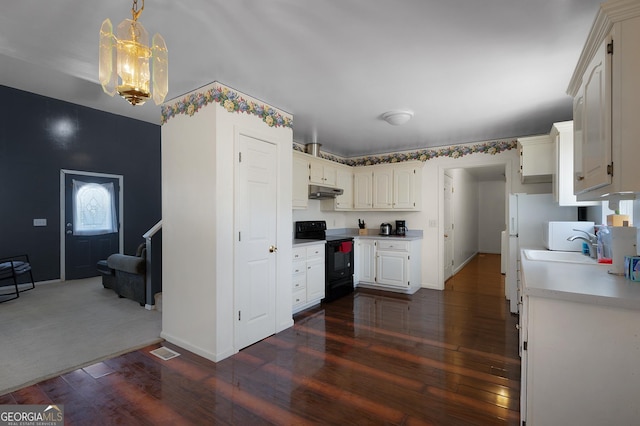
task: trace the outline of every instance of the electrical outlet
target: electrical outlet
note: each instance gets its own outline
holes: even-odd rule
[[[47,226],[47,219],[33,219],[33,226],[36,227],[42,227]]]
[[[430,220],[429,221],[429,227],[431,228],[435,228],[439,225],[437,225],[437,220],[433,219],[432,219]]]

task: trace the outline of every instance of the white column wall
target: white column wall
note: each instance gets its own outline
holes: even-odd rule
[[[203,107],[193,116],[177,115],[162,126],[162,196],[163,218],[163,323],[161,336],[169,341],[214,361],[219,361],[237,352],[235,345],[234,284],[235,204],[234,189],[236,180],[237,138],[240,133],[270,141],[277,145],[278,159],[277,245],[276,310],[276,333],[293,325],[291,303],[291,222],[292,129],[288,128],[270,128],[257,116],[239,113],[231,113],[215,102]]]
[[[199,112],[197,118],[181,115],[176,116],[162,126],[162,203],[163,225],[163,296],[162,337],[169,341],[210,359],[214,358],[217,352],[215,310],[217,296],[215,282],[217,264],[216,249],[217,228],[215,218],[219,203],[216,198],[216,181],[215,108],[205,108]]]

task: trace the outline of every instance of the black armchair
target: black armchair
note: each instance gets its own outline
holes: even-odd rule
[[[11,257],[0,258],[0,303],[18,298],[21,292],[35,288],[35,284],[32,276],[31,267],[28,255],[24,254]],[[29,281],[25,280],[27,273]],[[19,286],[23,287],[20,290]]]
[[[113,275],[109,275],[101,271],[103,278],[103,285],[114,290],[120,297],[125,297],[136,301],[143,307],[145,303],[146,291],[146,244],[142,243],[138,248],[135,256],[119,254],[113,254],[108,257],[107,262],[108,268],[113,271]],[[98,268],[100,272],[100,264]]]

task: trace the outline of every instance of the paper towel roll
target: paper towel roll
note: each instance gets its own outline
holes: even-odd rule
[[[634,256],[637,252],[636,246],[637,234],[637,227],[610,227],[609,230],[611,233],[611,245],[612,267],[608,272],[612,274],[620,275],[624,275],[624,264],[625,256]]]

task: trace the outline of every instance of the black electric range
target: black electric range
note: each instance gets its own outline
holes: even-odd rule
[[[353,248],[353,238],[348,236],[326,235],[326,221],[298,221],[295,225],[295,239],[318,240],[322,240],[326,241],[325,252],[325,297],[323,301],[328,302],[353,292],[354,257]]]

